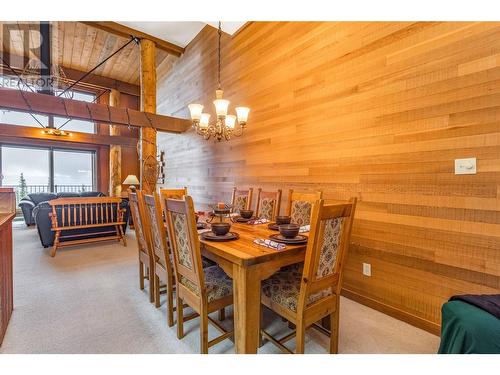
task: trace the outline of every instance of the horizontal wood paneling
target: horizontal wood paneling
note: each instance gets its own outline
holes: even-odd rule
[[[435,332],[439,329],[441,304],[455,293],[492,293],[500,290],[500,62],[500,23],[464,22],[324,22],[259,22],[251,24],[233,38],[223,37],[222,65],[222,85],[234,111],[234,104],[249,105],[251,109],[247,132],[243,137],[219,144],[205,141],[191,132],[180,135],[159,134],[160,148],[166,152],[166,185],[173,187],[187,186],[199,206],[229,198],[232,186],[276,189],[323,190],[326,198],[340,201],[356,195],[359,199],[344,286],[348,296]],[[216,84],[216,30],[206,27],[188,47],[184,55],[158,74],[158,113],[188,118],[187,103],[202,102],[211,112]],[[454,176],[454,158],[477,157],[477,175]],[[362,276],[362,262],[372,263],[372,278]]]

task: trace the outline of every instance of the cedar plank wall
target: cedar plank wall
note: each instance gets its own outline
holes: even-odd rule
[[[500,274],[500,23],[398,23],[394,22],[292,23],[252,23],[232,38],[223,38],[222,85],[234,111],[234,104],[251,106],[247,133],[241,138],[217,144],[203,140],[191,131],[182,135],[159,134],[160,148],[166,151],[166,186],[175,187],[187,186],[198,205],[229,199],[232,186],[309,190],[322,189],[326,198],[345,200],[354,195],[360,199],[344,281],[344,295],[438,334],[441,304],[455,293],[499,293]],[[212,101],[216,84],[216,30],[207,26],[189,46],[167,75],[158,77],[158,113],[188,117],[187,103],[202,102],[214,116]],[[454,158],[477,157],[478,175],[454,176]],[[362,262],[372,263],[372,278],[362,276]]]

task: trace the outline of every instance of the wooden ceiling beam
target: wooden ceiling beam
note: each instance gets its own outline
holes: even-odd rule
[[[122,93],[140,97],[140,86],[116,79],[94,74],[90,74],[81,81],[84,84],[106,89],[116,89]],[[21,74],[28,61],[27,57],[23,56],[13,55],[2,50],[2,56],[6,61],[15,62],[22,62],[21,66],[13,66],[14,70],[19,74]],[[76,69],[61,66],[66,77],[71,83],[77,81],[87,73]],[[0,73],[6,75],[12,76],[13,74],[11,70],[0,62]]]
[[[43,134],[40,127],[19,126],[0,123],[0,137],[4,138],[27,139],[47,140],[80,143],[104,145],[108,145],[112,144],[127,147],[137,147],[137,139],[132,137],[95,134],[84,133],[71,131],[71,136],[64,137],[55,135]]]
[[[115,22],[103,21],[78,21],[84,24],[104,31],[110,33],[126,38],[130,38],[132,36],[136,37],[140,39],[147,39],[152,41],[155,43],[156,47],[168,53],[177,56],[181,56],[184,52],[184,48],[148,34]]]
[[[19,111],[37,113],[104,123],[145,128],[152,127],[160,131],[179,133],[185,132],[190,126],[189,120],[128,109],[109,106],[105,104],[98,104],[64,98],[48,95],[30,92],[21,92],[20,90],[0,88],[0,108],[4,108]]]

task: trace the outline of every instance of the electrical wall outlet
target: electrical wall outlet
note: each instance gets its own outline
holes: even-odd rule
[[[476,158],[468,158],[466,159],[455,159],[455,174],[457,175],[470,174],[476,174]]]
[[[367,263],[363,263],[363,271],[362,269],[363,275],[370,277],[371,277],[371,264]]]

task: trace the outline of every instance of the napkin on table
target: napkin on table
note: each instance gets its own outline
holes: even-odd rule
[[[211,230],[210,228],[207,228],[203,229],[197,230],[198,234],[200,234],[211,231]]]
[[[286,247],[286,245],[278,242],[267,239],[255,239],[254,242],[255,243],[261,246],[262,246],[277,250],[284,250]]]
[[[270,220],[264,218],[262,219],[257,219],[248,221],[247,224],[254,225],[260,224],[264,224],[270,222]]]
[[[311,231],[310,230],[310,225],[303,225],[305,226],[301,226],[299,230],[299,233],[303,233]]]

